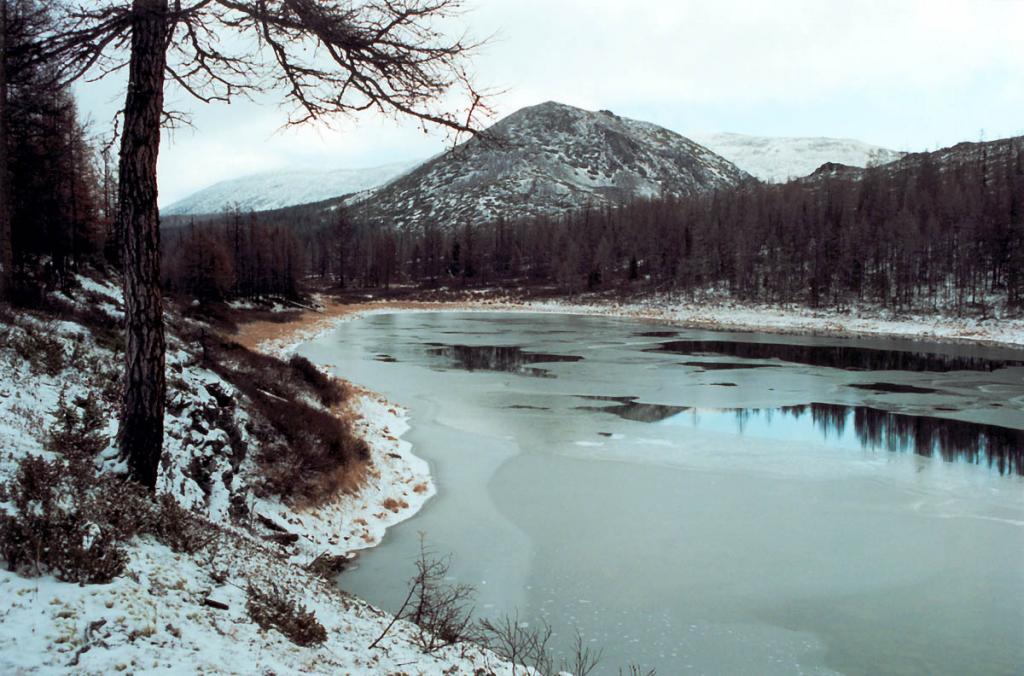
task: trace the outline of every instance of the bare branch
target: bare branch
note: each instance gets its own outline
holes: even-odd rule
[[[408,117],[451,131],[457,141],[463,133],[478,133],[483,121],[493,115],[486,102],[491,94],[477,90],[467,69],[470,56],[482,45],[464,36],[448,38],[440,27],[463,12],[460,0],[194,0],[176,1],[169,14],[167,77],[184,91],[202,102],[229,101],[235,97],[276,90],[294,106],[289,125],[372,110],[395,117]],[[59,61],[62,80],[99,79],[125,66],[133,9],[123,0],[82,1],[57,0],[58,29],[43,42],[39,57]]]

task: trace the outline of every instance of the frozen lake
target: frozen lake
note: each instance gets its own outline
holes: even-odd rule
[[[390,530],[381,546],[362,554],[357,568],[340,577],[341,586],[390,611],[401,604],[423,532],[431,549],[452,556],[452,576],[477,588],[477,614],[495,616],[517,611],[524,622],[544,618],[566,639],[577,629],[606,653],[599,673],[613,673],[632,660],[660,673],[1020,674],[1024,652],[1024,351],[872,339],[834,339],[697,331],[609,318],[499,313],[395,313],[360,317],[300,349],[300,353],[408,408],[412,427],[405,437],[430,464],[440,493],[415,518]]]

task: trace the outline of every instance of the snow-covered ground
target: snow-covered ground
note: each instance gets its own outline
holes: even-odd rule
[[[399,620],[375,649],[368,648],[393,620],[390,616],[349,595],[304,567],[319,554],[345,555],[378,543],[386,528],[414,514],[434,492],[427,464],[413,455],[409,444],[399,439],[407,426],[403,412],[369,392],[360,392],[352,403],[357,429],[369,444],[371,460],[362,488],[313,509],[298,509],[251,491],[253,465],[250,459],[233,468],[224,452],[226,431],[203,423],[225,393],[240,402],[241,394],[172,339],[168,357],[171,391],[160,490],[211,521],[213,543],[193,554],[176,553],[148,535],[129,542],[127,571],[109,583],[80,586],[45,575],[33,577],[0,570],[0,673],[305,673],[512,674],[512,666],[477,646],[465,643],[426,654],[415,643],[419,628]],[[97,343],[81,323],[46,321],[24,314],[12,325],[0,324],[0,483],[10,480],[21,458],[32,455],[56,458],[44,445],[62,389],[68,401],[85,394],[100,402],[109,439],[115,431],[116,386],[101,394],[96,386],[117,373],[121,363],[110,350]],[[313,612],[328,634],[321,645],[300,648],[275,629],[263,630],[248,615],[246,604],[248,588],[276,589]],[[241,495],[251,515],[272,521],[299,539],[285,547],[264,538],[258,525],[233,522],[228,513]],[[83,290],[91,299],[74,301],[76,306],[103,306],[116,326],[121,297],[116,288],[83,278]],[[23,346],[37,338],[56,346],[48,369],[24,359]],[[107,469],[117,469],[117,454],[111,442],[96,462]],[[248,437],[244,404],[230,412],[243,436]],[[205,482],[194,475],[197,463],[207,469]],[[0,502],[0,509],[11,513],[13,504]]]
[[[846,312],[829,309],[812,309],[798,305],[769,305],[720,300],[708,301],[688,301],[665,295],[627,303],[600,301],[591,303],[566,300],[521,303],[516,306],[529,311],[620,316],[673,323],[692,328],[811,335],[901,337],[942,342],[961,342],[1024,347],[1024,318],[994,318],[982,320],[976,318],[915,314],[897,315],[871,308],[854,308]]]
[[[31,578],[0,571],[0,596],[4,601],[0,616],[0,672],[7,674],[36,673],[191,673],[441,674],[511,673],[511,667],[473,645],[452,646],[427,655],[416,646],[416,628],[406,622],[398,622],[376,649],[367,647],[383,633],[392,618],[358,599],[341,593],[333,583],[313,576],[300,567],[282,562],[277,553],[245,539],[220,538],[214,567],[206,555],[180,555],[149,539],[134,544],[126,573],[108,584],[79,586],[47,577]],[[246,615],[248,585],[283,588],[314,614],[327,631],[328,640],[317,646],[299,647],[274,630],[264,631]],[[206,598],[227,606],[226,610],[205,605]]]

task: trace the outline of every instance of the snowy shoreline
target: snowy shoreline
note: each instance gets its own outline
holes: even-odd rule
[[[380,544],[388,528],[414,517],[437,491],[427,461],[415,455],[411,444],[400,437],[409,429],[408,412],[365,387],[345,381],[356,395],[347,412],[355,416],[355,429],[369,447],[371,456],[367,475],[358,489],[351,493],[341,493],[327,503],[311,509],[297,509],[276,501],[260,501],[260,514],[270,517],[283,528],[300,536],[302,556],[308,561],[323,553],[352,557],[359,551]],[[285,326],[283,335],[251,345],[252,349],[284,359],[292,355],[297,347],[334,329],[336,322],[312,329],[299,327],[289,332]]]
[[[661,300],[621,304],[582,304],[560,301],[526,303],[520,307],[529,311],[585,315],[608,316],[669,323],[681,328],[828,337],[909,339],[940,343],[981,345],[993,347],[1024,348],[1024,319],[1010,319],[981,321],[967,318],[912,315],[897,317],[886,317],[874,310],[841,313],[833,310],[815,310],[804,307],[785,308],[772,305],[746,305],[738,303],[674,303]]]
[[[688,329],[825,337],[905,339],[947,344],[975,345],[1016,349],[1024,349],[1024,318],[982,320],[935,315],[889,316],[874,309],[861,309],[843,313],[832,310],[816,310],[800,306],[750,305],[732,302],[679,302],[666,298],[655,298],[631,303],[601,302],[588,303],[566,300],[534,301],[495,296],[471,300],[449,301],[417,301],[382,299],[350,304],[328,302],[322,311],[306,311],[303,315],[312,318],[284,336],[269,339],[264,346],[278,354],[288,353],[302,343],[314,340],[331,331],[341,322],[367,315],[400,312],[510,312],[610,317],[648,322],[660,322]]]

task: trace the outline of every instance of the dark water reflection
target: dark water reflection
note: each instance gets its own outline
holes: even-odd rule
[[[704,370],[736,370],[747,369],[774,368],[777,366],[770,364],[763,364],[732,362],[713,362],[690,361],[680,363],[680,365],[698,368]]]
[[[674,337],[678,335],[678,331],[656,330],[652,331],[639,332],[633,335],[639,337],[652,337],[661,338]]]
[[[610,413],[628,420],[686,426],[747,436],[797,441],[824,441],[831,446],[895,452],[911,452],[924,457],[987,466],[1001,474],[1024,475],[1024,430],[936,417],[901,414],[870,407],[821,403],[773,408],[744,408],[704,409],[643,403],[629,397],[614,405],[602,407],[582,407],[586,410]]]
[[[931,394],[939,391],[935,389],[903,384],[878,382],[876,383],[863,383],[849,384],[848,386],[852,388],[882,393],[917,394]]]
[[[659,422],[670,418],[688,410],[690,407],[655,404],[638,402],[635,397],[615,397],[581,396],[582,399],[612,402],[609,406],[588,406],[576,407],[580,410],[612,413],[623,419],[640,422]]]
[[[664,352],[683,355],[710,355],[736,357],[747,359],[776,359],[787,362],[852,370],[887,371],[891,370],[944,372],[964,370],[988,372],[1003,368],[1024,366],[1024,361],[1001,360],[927,352],[918,352],[847,346],[787,344],[702,340],[680,340],[665,342],[648,352]],[[690,365],[708,366],[695,362]]]
[[[447,368],[455,368],[470,371],[489,371],[506,372],[537,377],[555,377],[545,369],[530,367],[534,364],[564,362],[576,362],[582,360],[583,356],[553,354],[527,351],[515,346],[452,345],[436,343],[428,343],[428,354],[445,359]]]

